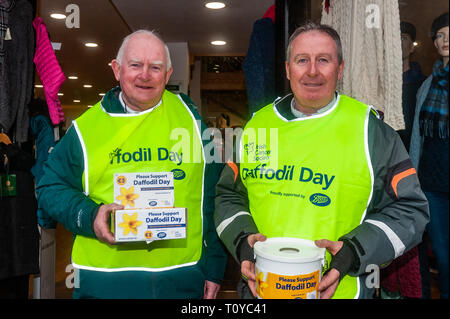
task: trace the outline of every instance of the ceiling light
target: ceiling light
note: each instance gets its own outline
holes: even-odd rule
[[[68,80],[69,79],[75,80],[79,78],[76,76],[68,76]]]
[[[61,93],[57,93],[58,96],[63,96],[65,94]]]
[[[99,96],[105,96],[105,93],[99,93]]]
[[[225,4],[222,2],[209,2],[205,4],[206,7],[210,9],[221,9],[225,7]]]
[[[37,88],[43,88],[43,85],[37,84],[34,86]]]
[[[58,13],[54,13],[49,16],[52,18],[62,20],[62,19],[66,19],[66,15]]]
[[[96,47],[99,45],[96,43],[85,43],[85,46],[88,47]]]
[[[113,64],[109,63],[108,62],[108,66],[111,66]]]
[[[217,40],[216,41],[212,41],[211,43],[212,45],[221,46],[226,44],[226,43],[225,41]]]
[[[92,88],[92,85],[84,84],[86,85],[83,85],[84,88]]]
[[[90,108],[94,105],[87,105],[88,108]]]
[[[61,48],[62,43],[55,42],[51,42],[51,43],[53,50],[57,51],[62,49]]]
[[[413,42],[413,43],[414,46],[418,46],[420,44],[417,42]]]
[[[76,100],[73,100],[74,103],[78,103],[82,101],[78,100],[74,99]]]

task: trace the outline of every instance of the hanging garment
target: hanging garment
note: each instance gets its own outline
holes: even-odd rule
[[[322,12],[321,23],[329,25],[336,29],[341,38],[345,65],[343,77],[338,86],[339,91],[365,103],[373,105],[375,109],[384,112],[384,121],[396,130],[404,129],[404,121],[402,109],[402,68],[399,9],[397,0],[342,0],[340,1],[331,1],[328,14],[325,8]]]
[[[34,182],[30,169],[34,162],[30,152],[26,152],[20,148],[17,144],[8,144],[0,143],[0,156],[1,160],[0,171],[0,176],[15,176],[10,180],[15,182],[15,192],[6,194],[3,192],[0,193],[0,280],[8,278],[30,274],[34,274],[39,272],[39,235],[37,225],[36,214],[37,206],[34,189]],[[3,166],[5,155],[8,160],[8,166]]]
[[[9,91],[9,86],[7,70],[6,65],[6,51],[2,50],[0,46],[0,132],[7,132],[12,124],[12,120],[14,117],[13,110],[10,106]]]
[[[57,125],[65,121],[64,114],[59,100],[57,94],[61,86],[66,78],[57,60],[49,38],[46,26],[43,20],[39,16],[33,21],[33,25],[36,30],[36,50],[34,60],[38,74],[42,82],[48,106],[50,117],[53,124]]]
[[[386,268],[381,270],[381,286],[391,292],[400,292],[401,296],[409,298],[422,298],[422,289],[420,269],[418,249],[417,246],[396,259]]]
[[[275,92],[275,78],[274,74],[275,56],[275,29],[274,24],[271,18],[266,17],[262,19],[257,20],[254,24],[249,46],[247,54],[243,63],[243,68],[245,76],[249,110],[250,116],[255,112],[269,103],[274,101],[276,97]]]
[[[8,29],[9,23],[8,25],[9,12],[12,8],[14,5],[14,0],[0,0],[0,47],[1,47],[3,39],[5,39]]]
[[[29,1],[25,0],[16,0],[9,3],[14,6],[9,10],[8,17],[8,27],[3,40],[3,52],[0,50],[0,125],[3,130],[9,133],[13,141],[18,142],[24,142],[28,140],[29,119],[27,106],[31,99],[33,92],[33,85],[34,68],[32,59],[34,50],[34,34],[32,26],[33,14],[33,9]]]
[[[14,4],[14,0],[1,0],[0,3],[0,129],[5,130],[9,129],[11,120],[9,120],[13,118],[12,110],[9,106],[9,90],[7,73],[6,64],[6,52],[4,49],[4,40],[9,24],[8,22],[9,18],[9,14]]]
[[[272,5],[265,13],[263,17],[264,18],[269,18],[275,23],[276,12],[275,9],[275,5]]]

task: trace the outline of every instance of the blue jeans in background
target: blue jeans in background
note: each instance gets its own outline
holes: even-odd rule
[[[432,249],[438,265],[440,295],[441,299],[448,299],[449,285],[449,200],[448,193],[438,192],[430,192],[424,191],[429,203],[430,213],[430,221],[426,229],[431,242]]]

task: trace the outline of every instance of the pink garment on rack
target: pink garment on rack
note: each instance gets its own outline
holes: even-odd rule
[[[275,24],[275,5],[272,5],[265,13],[263,17],[264,18],[268,18],[272,19],[272,20]]]
[[[40,17],[36,17],[33,22],[33,25],[36,30],[36,47],[34,61],[39,76],[42,83],[48,106],[50,118],[53,124],[57,125],[65,121],[64,113],[57,95],[61,86],[66,79],[66,78],[59,64],[48,36],[48,32],[45,23]]]

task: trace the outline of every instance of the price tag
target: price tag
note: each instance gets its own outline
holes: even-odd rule
[[[16,190],[17,192],[16,183],[16,175],[14,174],[9,175],[1,174],[0,176],[0,180],[1,196],[3,197],[7,197],[16,196]]]

